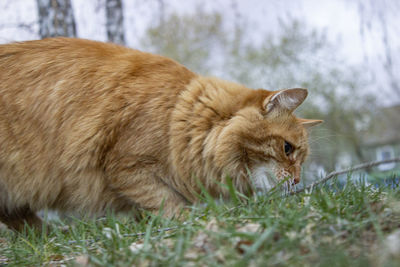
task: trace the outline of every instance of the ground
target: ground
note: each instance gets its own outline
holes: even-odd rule
[[[230,203],[216,202],[205,196],[205,205],[194,207],[184,215],[183,220],[167,220],[155,215],[147,214],[143,220],[136,222],[128,216],[117,216],[110,214],[104,218],[83,220],[71,219],[50,223],[61,226],[69,225],[70,230],[63,232],[56,227],[48,234],[40,234],[29,229],[23,234],[17,234],[0,228],[0,265],[43,265],[60,266],[64,265],[89,266],[233,266],[400,266],[400,186],[397,184],[391,187],[348,183],[344,186],[331,183],[315,188],[310,192],[305,192],[284,197],[279,191],[272,192],[267,196],[245,199],[238,197],[234,191]]]

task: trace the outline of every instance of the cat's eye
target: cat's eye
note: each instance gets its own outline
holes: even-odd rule
[[[286,156],[288,156],[292,153],[294,149],[292,145],[286,141],[285,141],[284,145],[284,149]]]

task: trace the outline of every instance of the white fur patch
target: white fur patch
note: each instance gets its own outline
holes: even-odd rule
[[[252,176],[251,179],[252,179],[255,190],[258,192],[264,193],[269,191],[274,187],[275,187],[278,182],[278,181],[275,176],[272,164],[265,164],[267,165],[263,165],[255,167],[252,172]]]

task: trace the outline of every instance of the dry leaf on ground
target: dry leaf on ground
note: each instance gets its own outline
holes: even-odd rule
[[[78,266],[88,266],[89,264],[89,259],[88,255],[79,255],[81,256],[77,256],[74,260],[74,261],[77,267]]]
[[[193,260],[197,259],[200,254],[215,252],[216,248],[214,242],[209,234],[209,232],[217,232],[219,228],[218,221],[214,218],[210,221],[209,221],[205,227],[205,231],[201,231],[194,237],[192,242],[193,246],[186,251],[185,254],[185,258],[188,260]]]
[[[400,258],[400,230],[397,230],[387,236],[384,242],[384,246],[390,256],[397,258]]]
[[[205,230],[214,232],[218,231],[218,227],[219,228],[217,220],[214,217],[212,220],[208,222],[205,228]]]
[[[241,226],[237,226],[237,232],[246,233],[256,233],[260,231],[261,227],[261,225],[257,223],[245,223],[247,224]],[[241,254],[245,253],[245,247],[251,246],[254,242],[253,240],[246,239],[242,239],[238,237],[239,238],[235,238],[234,242],[234,246],[239,253]]]
[[[260,224],[256,223],[248,223],[244,225],[237,228],[237,232],[251,233],[255,233],[258,232],[261,227]]]
[[[129,248],[133,253],[137,253],[141,251],[144,247],[144,244],[142,240],[139,240],[139,241],[132,243],[129,247]]]

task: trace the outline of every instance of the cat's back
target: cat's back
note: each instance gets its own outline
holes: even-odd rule
[[[21,144],[25,139],[27,146],[35,144],[35,139],[43,139],[38,141],[52,144],[55,149],[62,145],[71,148],[85,147],[79,142],[86,142],[88,146],[93,145],[89,141],[101,137],[101,131],[110,131],[124,120],[136,121],[136,124],[152,121],[159,124],[160,128],[167,127],[170,109],[174,106],[177,96],[195,75],[183,66],[168,58],[135,50],[112,44],[73,38],[51,38],[42,40],[0,45],[0,137],[3,147],[12,141],[11,134]]]
[[[173,60],[160,56],[142,52],[116,45],[86,40],[69,38],[52,38],[42,40],[0,45],[0,180],[9,177],[30,177],[39,177],[58,176],[70,169],[78,170],[96,167],[102,159],[103,153],[119,139],[134,136],[141,142],[132,142],[132,148],[142,152],[153,148],[150,141],[165,135],[168,128],[168,117],[178,95],[195,75],[183,66]]]
[[[69,38],[52,38],[42,40],[0,45],[0,195],[15,196],[15,205],[35,205],[39,208],[45,206],[87,203],[87,206],[101,206],[102,201],[96,202],[106,186],[102,183],[103,168],[101,167],[108,152],[114,147],[115,158],[127,153],[157,155],[161,158],[166,156],[156,152],[165,151],[169,141],[165,138],[169,127],[169,116],[179,94],[196,75],[175,61],[164,57],[142,52],[116,45],[86,40]],[[73,195],[78,197],[72,201],[68,197],[69,191],[78,190]],[[0,197],[0,206],[6,201]]]
[[[86,116],[92,112],[102,114],[106,110],[114,110],[128,105],[133,106],[147,102],[152,102],[156,99],[164,103],[164,97],[172,102],[179,91],[183,89],[195,75],[183,66],[168,58],[112,44],[73,38],[50,38],[42,40],[0,45],[0,104],[4,113],[16,112],[26,119],[36,119],[43,124],[56,120]],[[58,113],[64,113],[64,118],[57,117]]]
[[[48,39],[22,42],[0,45],[0,78],[2,82],[1,91],[13,90],[13,94],[19,85],[24,84],[21,89],[33,89],[28,86],[43,89],[39,86],[45,82],[49,85],[55,81],[66,80],[80,82],[79,91],[97,89],[84,84],[92,81],[98,84],[119,80],[122,84],[139,80],[143,82],[152,80],[156,77],[166,82],[184,84],[195,75],[179,63],[168,58],[112,44],[82,39],[70,38],[50,38]]]

